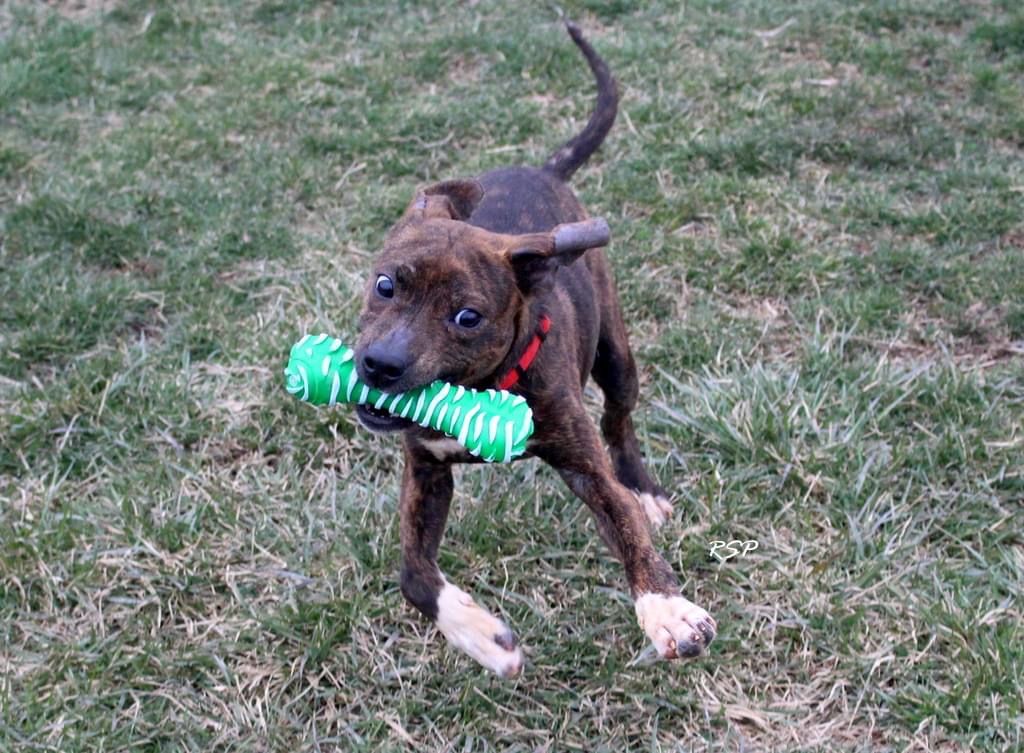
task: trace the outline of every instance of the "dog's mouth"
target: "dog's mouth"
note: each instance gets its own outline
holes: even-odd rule
[[[383,410],[377,409],[370,405],[358,405],[356,409],[357,417],[364,426],[372,431],[383,433],[402,430],[414,426],[413,422],[391,414]]]
[[[419,425],[415,422],[393,414],[381,408],[377,408],[370,404],[356,405],[356,415],[365,428],[378,433],[383,433],[407,430]],[[389,395],[396,395],[400,392],[410,392],[428,386],[436,379],[419,379],[411,382],[413,386],[404,386],[401,381],[386,388]],[[444,381],[451,381],[454,375],[446,373],[436,378]],[[365,383],[370,383],[357,367],[357,374]]]
[[[420,425],[412,421],[390,413],[385,410],[376,408],[370,404],[356,405],[356,413],[359,420],[367,429],[375,432],[384,433],[406,430]],[[452,381],[452,377],[448,374],[438,377],[443,381]],[[424,388],[435,380],[421,384]],[[412,390],[401,390],[407,392]],[[397,394],[397,390],[392,394]]]

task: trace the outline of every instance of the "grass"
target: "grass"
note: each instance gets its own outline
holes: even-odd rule
[[[441,567],[507,618],[528,650],[528,669],[513,683],[492,678],[452,650],[402,600],[397,587],[397,442],[360,431],[350,411],[312,413],[283,394],[279,375],[286,346],[306,327],[354,332],[362,281],[383,234],[418,184],[514,162],[537,164],[586,120],[593,85],[549,5],[483,1],[459,8],[440,3],[159,2],[128,1],[0,5],[0,751],[224,750],[669,751],[1013,751],[1022,747],[1024,520],[1024,17],[1015,1],[948,3],[941,0],[637,3],[568,0],[562,7],[586,29],[622,83],[622,114],[609,142],[573,183],[586,204],[613,225],[612,258],[645,385],[638,423],[651,466],[676,498],[676,516],[657,537],[692,597],[716,615],[722,632],[708,657],[680,667],[654,663],[633,617],[620,569],[602,549],[586,513],[545,467],[461,469]],[[708,553],[712,540],[758,540],[756,552],[721,563]]]

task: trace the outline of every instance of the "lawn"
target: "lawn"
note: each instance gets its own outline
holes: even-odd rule
[[[364,278],[384,233],[420,184],[513,163],[539,164],[587,120],[593,81],[549,3],[512,3],[84,0],[10,1],[0,10],[0,751],[29,751],[1020,751],[1024,742],[1024,13],[1018,0],[819,0],[563,1],[620,80],[621,114],[608,142],[573,182],[584,203],[612,225],[611,257],[644,384],[636,422],[651,466],[675,499],[675,517],[655,536],[693,598],[716,616],[721,633],[707,656],[683,665],[656,662],[634,617],[621,569],[600,544],[588,514],[550,470],[537,464],[461,469],[441,563],[449,576],[510,622],[528,653],[524,674],[509,682],[484,673],[403,602],[397,586],[398,441],[362,431],[350,410],[314,411],[284,393],[281,372],[289,344],[307,328],[354,334]],[[722,561],[709,554],[713,540],[757,540],[757,550]]]

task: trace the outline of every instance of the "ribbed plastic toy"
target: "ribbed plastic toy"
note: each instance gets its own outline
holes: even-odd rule
[[[478,391],[440,381],[408,392],[390,394],[369,386],[359,380],[354,361],[354,351],[343,344],[341,340],[322,334],[316,336],[306,335],[292,347],[285,373],[287,391],[302,400],[315,405],[333,405],[339,402],[368,405],[453,437],[472,454],[488,462],[508,462],[525,451],[527,440],[533,432],[532,411],[523,397],[501,390]]]

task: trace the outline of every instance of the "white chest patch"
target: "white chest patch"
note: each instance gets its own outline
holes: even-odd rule
[[[452,438],[443,438],[445,439],[427,440],[421,440],[420,444],[424,447],[440,461],[460,456],[466,453],[465,448]]]

